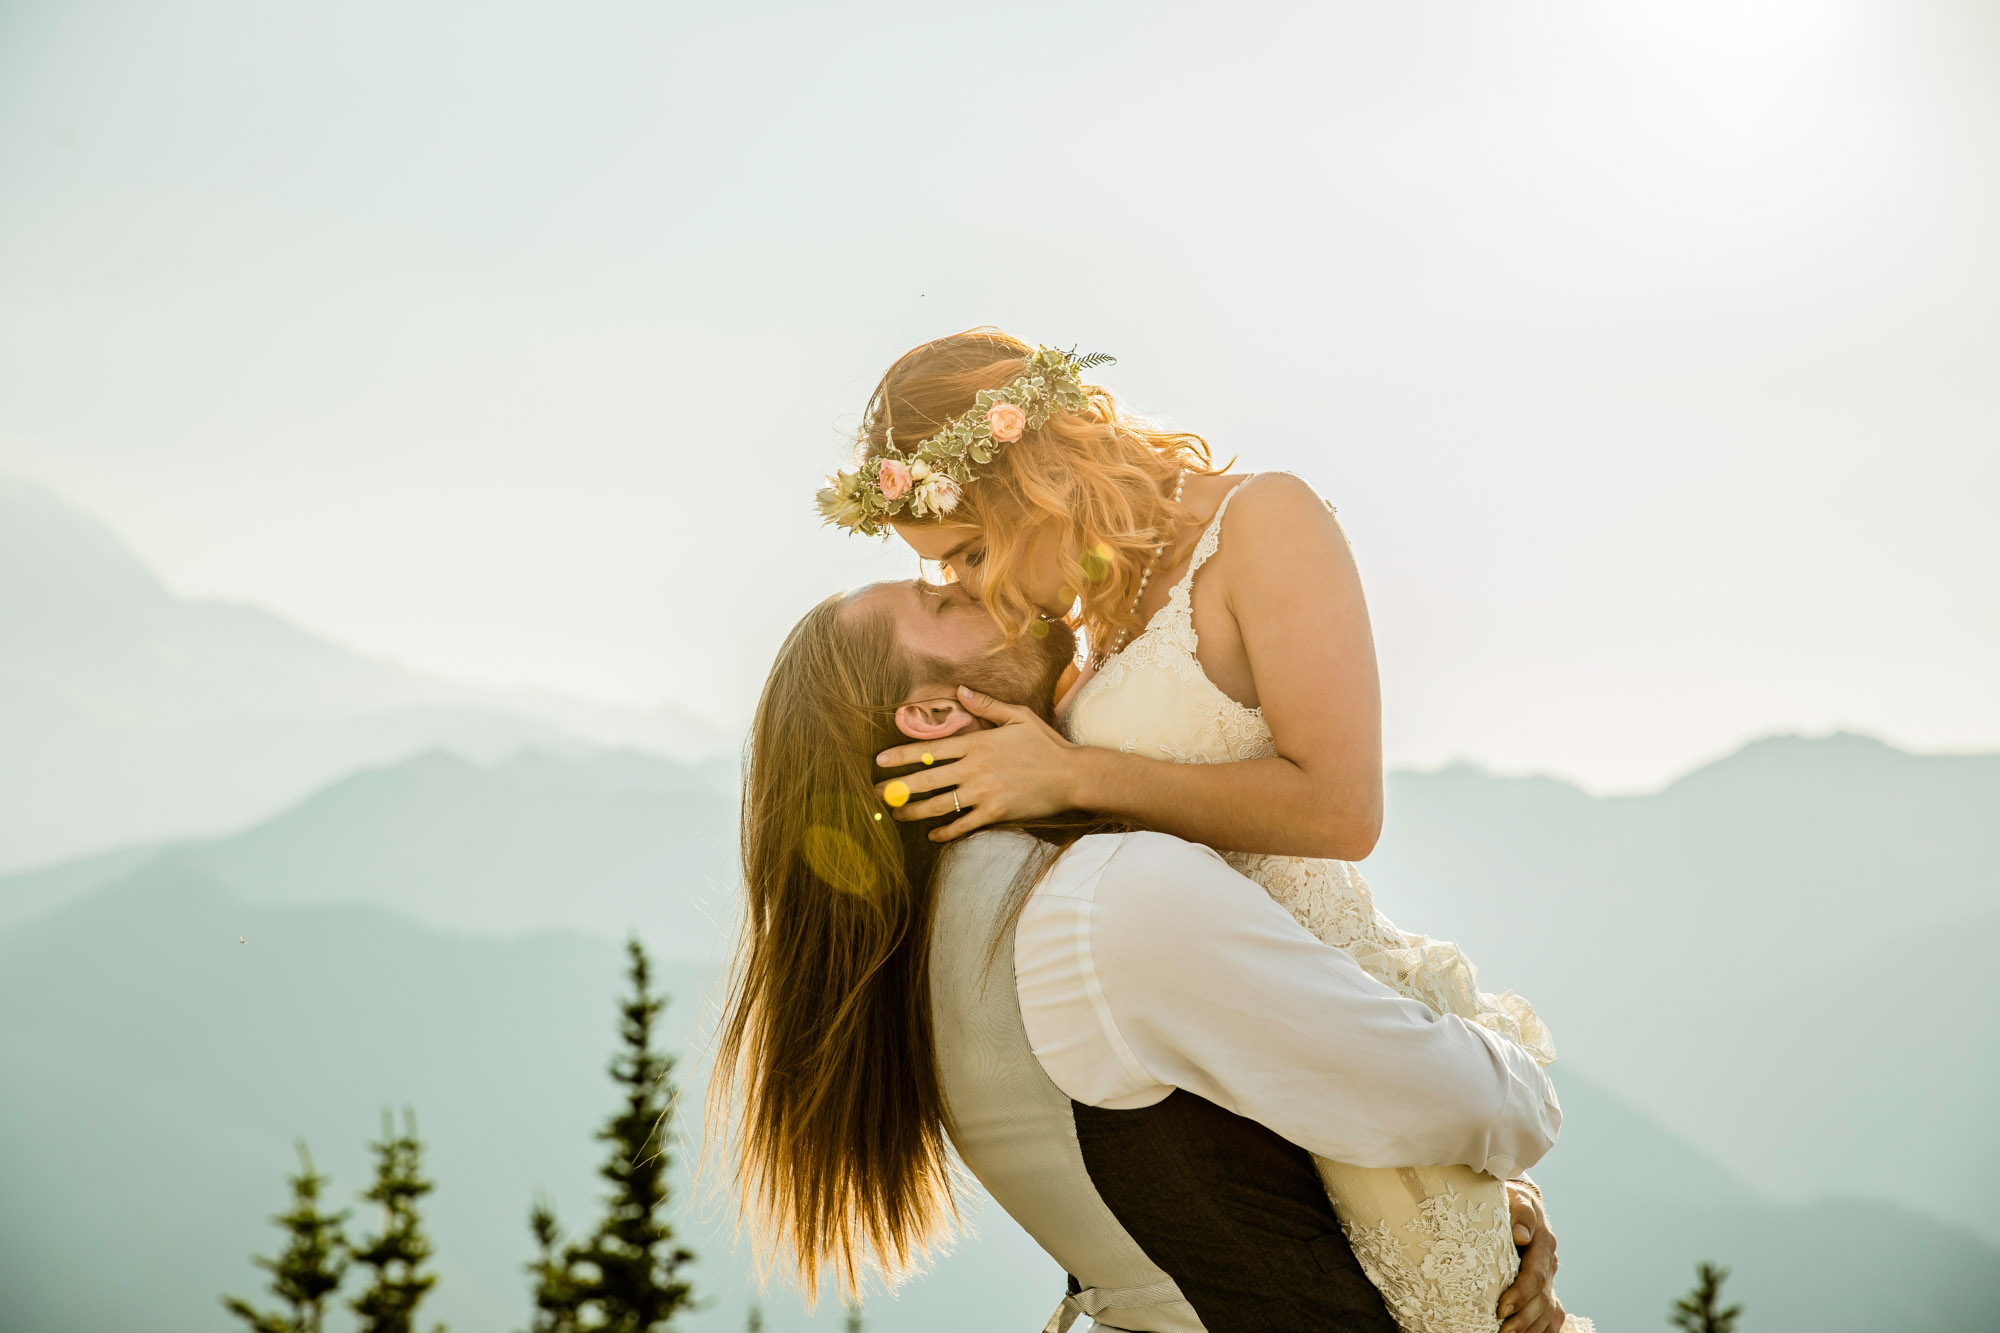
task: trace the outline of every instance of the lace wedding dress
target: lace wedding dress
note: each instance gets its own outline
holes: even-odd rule
[[[1404,1333],[1494,1333],[1498,1299],[1519,1271],[1504,1185],[1468,1166],[1363,1169],[1320,1159],[1316,1163],[1354,1252]],[[1220,763],[1274,756],[1276,745],[1259,709],[1242,706],[1209,680],[1197,659],[1191,600],[1195,574],[1219,547],[1224,514],[1246,481],[1230,491],[1205,529],[1184,574],[1147,626],[1080,687],[1060,722],[1073,741],[1183,763]],[[1454,944],[1401,931],[1375,907],[1369,886],[1353,865],[1333,860],[1228,852],[1228,863],[1259,884],[1321,940],[1349,953],[1366,971],[1399,993],[1518,1041],[1544,1066],[1556,1058],[1552,1039],[1529,1003],[1511,992],[1496,996],[1478,991],[1473,964]],[[1570,1316],[1565,1333],[1592,1333],[1590,1321]]]

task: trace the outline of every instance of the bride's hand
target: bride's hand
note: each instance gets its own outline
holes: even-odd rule
[[[1515,1282],[1500,1296],[1499,1313],[1503,1319],[1499,1333],[1560,1333],[1567,1317],[1551,1286],[1558,1265],[1555,1237],[1549,1226],[1539,1191],[1531,1185],[1509,1180],[1505,1185],[1512,1215],[1514,1240],[1521,1249],[1520,1271]]]
[[[888,769],[921,763],[927,766],[877,785],[877,791],[892,807],[892,816],[901,822],[962,814],[928,834],[933,841],[948,841],[985,826],[1011,820],[1039,818],[1074,808],[1069,762],[1079,747],[1059,734],[1031,709],[998,701],[962,686],[957,695],[966,710],[996,726],[899,746],[878,754],[877,763]],[[909,794],[899,807],[890,798],[897,783]]]

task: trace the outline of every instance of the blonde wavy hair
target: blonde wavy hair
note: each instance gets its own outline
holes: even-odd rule
[[[1029,545],[1047,530],[1056,534],[1064,573],[1079,599],[1067,621],[1085,634],[1095,653],[1138,626],[1131,606],[1154,551],[1194,516],[1171,498],[1179,473],[1219,474],[1206,441],[1194,433],[1162,430],[1120,408],[1110,391],[1086,383],[1087,407],[1081,412],[1055,412],[1044,425],[1004,448],[966,488],[957,509],[936,522],[976,526],[987,538],[982,600],[1011,640],[1030,630],[1042,614],[1021,585]],[[934,433],[971,407],[980,390],[1001,388],[1025,371],[1036,347],[994,328],[983,326],[924,343],[904,354],[886,371],[868,403],[862,428],[864,467],[874,468],[893,434],[906,447]]]

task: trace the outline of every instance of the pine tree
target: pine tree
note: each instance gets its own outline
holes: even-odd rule
[[[360,1318],[360,1333],[415,1333],[417,1307],[436,1283],[436,1276],[420,1271],[433,1252],[422,1227],[417,1204],[434,1186],[421,1175],[421,1147],[413,1111],[406,1108],[404,1133],[397,1135],[391,1113],[384,1108],[382,1140],[370,1145],[377,1158],[376,1182],[361,1198],[382,1206],[383,1231],[353,1251],[355,1261],[371,1271],[369,1287],[349,1305]],[[444,1333],[441,1323],[435,1333]]]
[[[581,1312],[581,1293],[572,1260],[563,1248],[561,1230],[552,1207],[544,1200],[537,1200],[530,1212],[530,1227],[537,1244],[537,1258],[524,1266],[534,1279],[535,1314],[528,1333],[579,1333]]]
[[[293,1194],[292,1210],[271,1219],[289,1235],[286,1248],[276,1260],[257,1256],[253,1262],[271,1272],[270,1292],[288,1307],[284,1313],[261,1312],[239,1297],[223,1296],[223,1305],[256,1333],[321,1333],[326,1302],[338,1290],[347,1267],[346,1246],[342,1228],[347,1212],[328,1214],[320,1210],[319,1199],[328,1178],[316,1172],[304,1141],[296,1143],[301,1166],[299,1173],[288,1178]]]
[[[695,1256],[674,1242],[674,1230],[663,1214],[669,1198],[667,1138],[675,1089],[667,1080],[674,1061],[654,1049],[654,1028],[665,1001],[650,991],[650,961],[636,936],[628,941],[630,994],[621,1006],[622,1051],[613,1059],[608,1071],[624,1093],[624,1104],[596,1135],[611,1148],[599,1174],[612,1185],[605,1218],[588,1242],[569,1251],[584,1305],[594,1306],[597,1317],[589,1326],[613,1333],[652,1333],[667,1326],[675,1312],[692,1305],[691,1285],[679,1273]]]
[[[864,1333],[864,1328],[861,1303],[857,1300],[847,1303],[844,1324],[844,1333]]]
[[[1722,1284],[1729,1274],[1729,1270],[1704,1261],[1697,1264],[1697,1285],[1689,1294],[1676,1302],[1669,1322],[1688,1333],[1732,1333],[1743,1308],[1740,1304],[1723,1309],[1717,1309]]]
[[[753,1302],[749,1308],[746,1320],[746,1333],[763,1333],[764,1325],[763,1313],[760,1304]]]

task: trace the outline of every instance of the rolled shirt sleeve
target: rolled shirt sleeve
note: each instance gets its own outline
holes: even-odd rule
[[[1553,1146],[1562,1116],[1551,1082],[1525,1050],[1495,1033],[1393,993],[1342,951],[1322,943],[1211,850],[1162,833],[1087,836],[1065,852],[1025,905],[1016,933],[1016,981],[1029,1040],[1050,1079],[1076,1102],[1114,1109],[1152,1104],[1179,1087],[1256,1121],[1321,1157],[1368,1168],[1463,1163],[1507,1180],[1535,1163]]]

